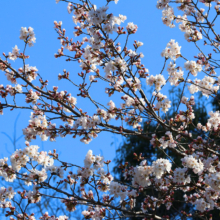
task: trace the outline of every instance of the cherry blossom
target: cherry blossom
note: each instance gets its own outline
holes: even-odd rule
[[[72,36],[68,36],[62,21],[53,21],[60,45],[54,56],[57,59],[64,59],[68,62],[76,62],[80,69],[78,74],[73,75],[75,70],[64,69],[62,74],[58,72],[58,80],[63,80],[77,88],[77,92],[73,94],[66,90],[52,85],[41,75],[36,67],[28,64],[28,45],[33,46],[36,41],[33,27],[21,27],[20,34],[23,46],[16,46],[0,57],[0,68],[9,84],[0,84],[0,114],[7,113],[6,108],[26,110],[30,112],[30,119],[23,131],[26,140],[25,147],[18,149],[7,158],[0,159],[0,176],[7,182],[12,183],[12,187],[0,187],[0,206],[11,220],[20,219],[67,220],[68,212],[76,212],[81,205],[82,209],[81,215],[86,219],[140,218],[145,219],[171,219],[172,215],[164,217],[160,215],[160,209],[175,210],[176,202],[191,205],[191,210],[177,210],[176,217],[183,219],[194,218],[210,219],[210,211],[220,209],[219,199],[220,193],[219,133],[220,129],[220,114],[218,109],[211,109],[206,123],[197,122],[196,108],[199,104],[198,96],[188,96],[198,92],[205,98],[218,101],[218,95],[220,82],[219,67],[220,37],[216,26],[219,13],[219,1],[215,0],[208,1],[180,0],[175,1],[165,0],[157,0],[157,8],[162,10],[162,23],[171,28],[177,24],[185,39],[189,50],[194,46],[198,54],[188,58],[179,42],[171,38],[161,53],[163,64],[160,72],[151,71],[151,75],[143,63],[144,54],[140,50],[145,44],[135,39],[138,26],[132,22],[125,23],[126,15],[114,15],[111,9],[111,2],[117,4],[119,0],[106,0],[100,8],[86,0],[75,2],[56,0],[56,3],[66,2],[74,29]],[[150,142],[151,147],[155,148],[155,155],[149,159],[132,151],[135,159],[120,165],[122,179],[120,181],[114,176],[109,167],[110,161],[99,155],[94,155],[93,150],[88,151],[81,166],[62,160],[56,150],[47,152],[41,150],[39,146],[30,143],[39,137],[44,141],[55,141],[59,137],[70,136],[88,144],[102,132],[109,132],[126,137],[134,136]],[[38,216],[34,213],[30,213],[21,205],[40,204],[44,198],[56,199],[60,206],[65,208],[65,212],[56,216],[46,212]],[[172,103],[167,91],[167,84],[179,89],[180,93],[176,97],[177,101]],[[21,181],[28,190],[20,191],[13,189],[13,185],[17,180]],[[81,100],[88,100],[93,107],[80,107]],[[105,97],[103,102],[99,101],[102,92]],[[14,62],[19,63],[20,68],[14,67]],[[49,189],[52,194],[45,193],[45,189]],[[23,102],[18,101],[18,96],[23,98]],[[148,127],[153,126],[155,130],[151,131]],[[154,90],[149,93],[144,88]]]

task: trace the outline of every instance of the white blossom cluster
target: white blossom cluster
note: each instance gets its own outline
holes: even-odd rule
[[[217,93],[219,89],[219,85],[214,86],[215,82],[215,81],[213,77],[205,76],[202,80],[196,79],[195,79],[193,84],[191,80],[188,81],[191,83],[192,83],[188,88],[191,94],[193,94],[200,91],[202,92],[202,95],[206,96],[208,98],[210,95],[215,94]]]
[[[126,102],[122,104],[121,103],[121,108],[124,109],[126,108],[124,107],[129,107],[133,106],[135,110],[136,109],[140,109],[138,110],[143,111],[144,109],[145,104],[146,104],[143,98],[140,98],[139,100],[135,98],[133,98],[127,95],[123,95],[125,96],[122,96],[122,99]]]
[[[33,180],[35,183],[35,181],[39,183],[44,182],[47,178],[48,177],[47,174],[46,169],[43,168],[42,170],[32,169],[27,177],[26,181],[25,182],[26,185],[32,185]]]
[[[210,210],[210,204],[206,202],[204,198],[200,198],[202,199],[198,199],[195,201],[196,209],[202,212],[204,212],[206,210]]]
[[[129,87],[130,88],[134,91],[136,92],[136,91],[141,89],[141,82],[136,76],[135,79],[129,78],[125,81],[128,83]]]
[[[39,147],[36,145],[31,145],[27,144],[27,147],[22,150],[21,149],[17,150],[12,154],[10,158],[11,166],[7,165],[7,162],[8,158],[1,159],[0,162],[0,176],[4,177],[6,181],[8,181],[13,182],[16,178],[15,171],[19,172],[22,168],[27,166],[30,161],[34,161],[38,164],[46,167],[41,170],[34,168],[30,170],[29,169],[29,174],[24,175],[26,176],[25,182],[27,185],[31,185],[33,181],[42,182],[46,180],[47,178],[47,170],[54,174],[55,174],[61,177],[63,176],[63,170],[61,170],[61,167],[57,167],[53,165],[54,161],[51,157],[46,154],[48,153],[43,151],[39,152],[38,151]],[[9,170],[8,169],[4,170],[4,166],[6,167],[8,166]],[[29,194],[31,195],[33,193],[37,194],[34,192]]]
[[[124,199],[128,196],[131,196],[136,197],[137,195],[137,194],[136,190],[134,190],[128,191],[127,189],[128,187],[121,184],[117,182],[113,181],[112,181],[109,186],[109,193],[113,195],[117,198],[118,197],[120,197],[121,200],[126,200]]]
[[[97,109],[97,113],[103,120],[108,121],[112,118],[116,117],[115,116],[114,114],[108,114],[108,112],[103,109]]]
[[[215,112],[211,111],[209,112],[210,118],[208,120],[207,126],[209,129],[210,131],[213,127],[214,130],[217,130],[220,124],[220,112],[218,111]]]
[[[33,29],[34,28],[30,27],[27,29],[26,27],[22,27],[20,31],[20,39],[25,41],[27,42],[29,46],[33,46],[33,43],[37,42],[36,41],[35,35],[33,31]]]
[[[34,186],[33,189],[33,191],[29,190],[26,195],[28,199],[29,203],[36,203],[40,201],[41,200],[41,196],[38,190],[37,191],[37,187]]]
[[[171,85],[173,85],[178,86],[179,84],[179,80],[183,80],[183,75],[184,75],[181,67],[176,68],[176,64],[171,62],[170,61],[170,65],[169,63],[167,70],[169,75],[169,81]]]
[[[132,185],[134,186],[138,185],[139,186],[145,187],[151,185],[151,183],[150,178],[153,171],[153,167],[152,166],[148,166],[146,165],[146,161],[142,161],[140,165],[141,166],[136,166],[132,172],[133,174]]]
[[[35,67],[29,66],[29,64],[26,64],[24,68],[22,68],[22,67],[18,69],[20,73],[24,74],[26,78],[29,82],[31,82],[36,79],[37,75],[37,73],[38,69]]]
[[[159,179],[160,179],[165,172],[170,172],[172,164],[168,161],[170,160],[160,158],[153,162],[152,166],[153,168],[153,172],[158,180]]]
[[[90,207],[86,210],[82,211],[82,215],[83,215],[85,219],[103,219],[105,217],[105,213],[106,209],[102,207]]]
[[[37,100],[41,97],[39,97],[39,93],[35,92],[31,89],[30,88],[29,93],[27,93],[25,101],[28,103],[32,102],[32,104],[36,104]]]
[[[91,28],[89,28],[93,25],[97,25],[96,26],[103,24],[103,29],[106,33],[111,34],[117,31],[117,25],[119,25],[127,19],[126,16],[120,15],[118,17],[111,14],[110,15],[106,13],[108,9],[108,6],[106,6],[98,8],[94,5],[94,6],[89,12],[82,7],[77,10],[74,10],[74,13],[73,20],[76,25],[79,21],[80,25],[79,29],[80,28],[84,28],[83,29],[87,27],[87,30],[92,36],[89,40],[93,47],[94,48],[98,49],[103,46],[103,43],[99,42],[100,40],[100,33],[99,31],[95,31]],[[84,23],[80,23],[80,19],[82,14],[85,16],[87,22]],[[73,9],[72,7],[71,9],[71,4],[69,4],[68,9],[70,14]],[[77,32],[75,32],[76,37],[77,36]]]
[[[171,169],[172,164],[168,161],[170,160],[160,158],[155,161],[153,161],[152,166],[148,166],[146,165],[146,161],[142,161],[140,165],[140,166],[135,167],[134,170],[128,172],[129,175],[133,175],[134,177],[132,181],[133,186],[134,185],[138,184],[138,185],[142,186],[141,183],[145,185],[143,186],[152,185],[149,178],[154,176],[157,178],[155,179],[160,179],[164,173],[165,174],[167,172],[169,173]]]
[[[155,92],[154,91],[152,95],[156,97],[158,102],[156,104],[155,108],[156,110],[163,109],[161,110],[165,113],[168,111],[171,106],[171,102],[167,97],[167,96],[162,94],[159,92],[157,93]]]
[[[135,33],[137,30],[137,24],[136,26],[133,22],[129,22],[126,27],[126,29],[127,29],[129,33]]]
[[[177,16],[176,22],[179,23],[181,22],[180,26],[179,24],[179,29],[183,32],[185,33],[184,36],[187,41],[192,41],[194,42],[202,39],[202,35],[200,31],[197,30],[191,26],[190,26],[188,22],[187,16],[186,14],[182,16]],[[199,19],[201,20],[202,18],[202,21],[204,17],[199,13],[198,16],[199,14]]]
[[[220,192],[220,172],[215,172],[215,173],[207,175],[206,176],[205,180],[206,184],[208,184],[211,188],[212,186],[212,189],[218,192]]]
[[[9,182],[13,182],[16,178],[16,174],[13,172],[11,172],[9,176],[8,172],[4,169],[4,165],[5,166],[9,165],[7,164],[8,158],[3,158],[5,159],[0,159],[0,176],[2,176],[5,180],[5,181]],[[10,169],[13,169],[11,168],[13,167],[9,166]]]
[[[31,159],[30,158],[34,161],[35,161],[39,164],[45,167],[49,167],[53,165],[54,161],[53,158],[49,157],[45,151],[38,152],[39,147],[36,145],[30,145],[32,146],[28,146],[23,150],[17,150],[11,155],[10,159],[13,171],[14,170],[19,171],[22,167],[26,166],[27,162]],[[35,170],[33,170],[33,173],[37,173],[41,171]],[[43,180],[45,177],[45,171],[43,171],[44,175]],[[33,175],[34,177],[34,174]]]
[[[181,51],[181,46],[179,46],[178,42],[175,42],[175,40],[171,39],[169,43],[167,44],[166,48],[162,51],[161,56],[167,58],[167,59],[170,58],[170,59],[175,61],[178,57],[178,55],[181,55],[180,49]]]
[[[84,48],[84,52],[83,57],[85,60],[82,60],[80,61],[81,63],[80,67],[84,70],[87,70],[89,66],[90,68],[90,72],[92,72],[96,71],[97,67],[95,66],[103,64],[102,63],[102,61],[97,59],[98,58],[94,58],[94,53],[95,53],[92,47],[88,45]]]
[[[101,123],[100,118],[98,116],[94,116],[91,118],[89,118],[85,116],[83,117],[84,116],[77,118],[77,120],[75,122],[73,127],[75,128],[73,129],[76,129],[81,126],[83,129],[87,130],[94,127],[99,124]]]
[[[171,132],[169,131],[168,131],[164,134],[167,136],[163,136],[163,137],[159,139],[159,141],[161,144],[163,149],[166,149],[167,147],[171,148],[175,148],[176,147],[176,143],[174,139],[173,140],[173,136]]]
[[[125,118],[125,122],[129,123],[127,124],[129,125],[133,127],[134,128],[138,128],[138,130],[141,126],[142,125],[138,123],[142,122],[142,118],[136,115],[136,113],[135,109],[131,109],[128,113],[128,116],[130,116]]]
[[[106,185],[107,184],[109,185],[113,178],[112,176],[107,174],[103,168],[104,164],[104,158],[100,156],[96,155],[98,156],[93,155],[93,154],[92,150],[89,150],[86,155],[86,156],[84,160],[84,167],[77,170],[77,176],[79,176],[81,181],[83,182],[84,180],[84,178],[89,178],[89,177],[94,175],[95,171],[100,175],[100,179],[102,180],[102,183]],[[108,188],[107,185],[105,188],[99,189],[104,191],[108,190]],[[74,173],[71,177],[75,179],[76,178],[77,178],[75,174]]]
[[[182,159],[181,159],[183,166],[187,167],[188,168],[193,169],[193,171],[195,174],[200,173],[203,171],[204,167],[204,165],[201,160],[196,158],[192,155],[188,155],[190,156],[186,156]]]
[[[100,156],[97,156],[93,155],[93,154],[92,150],[89,150],[86,155],[85,159],[84,160],[84,166],[87,168],[91,167],[93,164],[94,169],[102,168],[104,165],[103,160],[104,162],[104,158]]]
[[[61,166],[49,165],[51,166],[47,166],[46,169],[46,170],[51,172],[52,174],[56,175],[60,178],[63,178],[64,176],[64,171]]]
[[[197,73],[202,71],[202,66],[194,61],[187,61],[184,65],[184,67],[185,69],[190,71],[192,75],[197,76]]]
[[[45,214],[39,218],[42,220],[68,220],[69,218],[65,215],[57,217],[53,216],[49,216],[48,212],[45,212],[47,213],[43,213]],[[60,0],[56,0],[58,4],[59,1]]]
[[[196,18],[197,22],[199,22],[203,23],[207,14],[202,13],[206,10],[202,8],[196,11],[194,9],[191,4],[183,4],[181,8],[181,5],[178,9],[184,11],[184,13],[181,17],[180,15],[176,16],[175,17],[174,10],[170,5],[169,6],[170,0],[161,0],[157,2],[157,8],[159,9],[163,9],[162,12],[162,20],[165,25],[171,28],[175,27],[174,22],[175,19],[176,23],[181,23],[178,28],[183,32],[185,32],[184,36],[187,41],[191,41],[195,42],[202,39],[202,33],[196,29],[196,28],[191,25],[189,25],[189,22],[187,16],[189,15],[196,14]],[[183,3],[185,2],[181,0],[180,0],[176,2]],[[205,3],[206,1],[202,0],[205,4],[209,4],[210,3]]]
[[[1,187],[0,190],[0,208],[2,208],[4,204],[5,205],[7,206],[8,201],[6,200],[9,199],[9,200],[13,199],[16,193],[14,191],[12,187],[4,188],[6,187]]]
[[[106,79],[110,79],[109,80],[114,82],[115,81],[114,77],[112,80],[113,75],[112,77],[112,72],[117,71],[115,70],[120,71],[120,74],[124,75],[127,70],[128,70],[126,61],[125,60],[120,58],[121,57],[116,57],[114,61],[111,61],[105,64],[104,70],[106,74]]]
[[[2,85],[0,85],[0,91],[4,91],[8,93],[12,96],[14,96],[18,93],[22,93],[22,86],[19,84],[18,84],[14,87],[10,86],[12,85],[7,85],[4,89],[4,86]]]
[[[188,168],[176,168],[174,171],[174,175],[173,180],[175,183],[182,184],[190,183],[191,181],[191,179],[189,175],[188,176],[186,175],[187,169]]]
[[[19,55],[19,50],[16,44],[15,46],[12,51],[11,53],[10,51],[8,56],[10,58],[8,59],[15,60],[19,57],[20,53]]]
[[[27,128],[23,129],[23,134],[25,135],[25,139],[28,141],[35,139],[36,135],[39,135],[43,141],[47,140],[49,135],[46,132],[47,127],[48,129],[48,122],[45,115],[40,115],[36,116],[32,111],[31,114],[29,122],[29,126]],[[32,95],[34,93],[33,91]]]
[[[175,26],[173,22],[175,17],[174,13],[174,9],[170,7],[166,7],[162,12],[162,20],[165,25],[171,28],[174,28]]]
[[[169,6],[168,3],[169,5],[170,0],[158,0],[157,3],[157,8],[159,9],[163,9]]]
[[[126,16],[119,15],[119,17],[113,16],[113,15],[108,18],[108,14],[105,12],[109,9],[108,8],[107,6],[101,7],[97,9],[95,5],[94,9],[93,9],[89,11],[87,20],[90,25],[98,25],[104,21],[108,21],[104,24],[103,28],[108,34],[112,34],[112,33],[117,31],[117,25],[119,25],[127,19]],[[76,23],[76,19],[74,16],[73,19]]]
[[[5,71],[5,75],[7,79],[7,80],[14,84],[18,83],[17,82],[15,76],[16,76],[14,72],[12,71],[7,70]]]
[[[149,86],[155,85],[155,88],[158,93],[160,91],[162,86],[166,84],[166,81],[163,75],[158,75],[154,76],[152,75],[146,79],[146,81],[147,85],[151,85]]]

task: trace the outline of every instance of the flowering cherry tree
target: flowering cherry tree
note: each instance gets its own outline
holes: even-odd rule
[[[183,202],[195,206],[189,214],[185,209],[177,214],[182,219],[210,219],[210,211],[220,208],[220,149],[219,145],[220,117],[219,111],[209,113],[209,118],[206,124],[194,124],[193,119],[195,118],[193,106],[198,103],[194,96],[185,97],[183,92],[193,94],[199,92],[205,97],[219,100],[217,94],[220,82],[220,77],[217,72],[220,67],[220,61],[218,55],[220,51],[220,36],[215,28],[220,12],[220,2],[216,0],[158,0],[156,7],[162,11],[162,23],[173,29],[179,22],[179,28],[184,34],[186,40],[198,49],[198,54],[194,55],[194,60],[189,60],[181,52],[181,45],[172,38],[167,44],[161,55],[164,59],[163,67],[159,75],[150,75],[148,70],[140,60],[145,56],[139,51],[143,43],[135,40],[132,48],[128,48],[129,37],[137,32],[138,26],[131,22],[126,24],[126,15],[114,15],[108,11],[111,2],[117,4],[118,0],[109,0],[103,1],[104,6],[99,8],[88,0],[82,0],[77,3],[65,0],[56,0],[56,2],[67,2],[68,13],[73,14],[72,18],[75,25],[74,38],[67,37],[61,21],[54,23],[61,45],[54,58],[64,58],[69,62],[75,61],[80,64],[81,71],[77,76],[82,80],[80,84],[75,83],[66,69],[58,76],[58,80],[68,80],[73,86],[78,88],[79,93],[73,95],[66,91],[60,91],[57,86],[49,86],[48,81],[39,74],[37,68],[26,64],[29,57],[26,52],[27,48],[33,46],[36,40],[33,27],[22,27],[20,31],[20,38],[24,43],[23,53],[16,45],[10,53],[6,53],[0,59],[0,68],[9,81],[9,85],[0,85],[0,94],[2,98],[0,105],[0,112],[2,116],[5,108],[30,110],[31,114],[28,126],[23,131],[26,140],[24,149],[17,150],[8,158],[0,159],[0,174],[7,182],[12,182],[18,179],[29,187],[29,191],[14,191],[13,187],[1,187],[0,192],[0,207],[6,211],[6,215],[11,219],[21,220],[25,219],[33,220],[39,218],[45,220],[68,220],[67,213],[75,211],[79,206],[83,207],[82,215],[84,219],[120,219],[129,217],[147,219],[170,219],[174,216],[161,216],[157,209],[161,206],[165,206],[167,210],[175,206],[174,192],[179,191],[183,192]],[[128,163],[120,165],[126,182],[120,182],[114,179],[109,170],[108,166],[111,161],[105,160],[102,156],[96,155],[90,149],[86,155],[83,167],[61,160],[56,150],[49,152],[39,151],[39,147],[30,142],[38,136],[44,141],[48,140],[53,141],[58,137],[64,137],[68,135],[75,137],[79,136],[86,145],[102,131],[110,132],[125,136],[134,135],[150,140],[151,145],[162,150],[167,158],[157,158],[151,164],[140,155],[135,155],[138,162],[135,167],[130,167]],[[66,207],[66,212],[55,217],[46,211],[41,217],[27,211],[27,207],[34,203],[40,203],[42,197],[48,197],[52,200],[57,200]],[[180,87],[182,92],[174,117],[170,118],[166,116],[173,103],[163,93],[163,87],[167,84]],[[113,97],[120,95],[122,104],[118,106],[112,100],[107,103],[101,103],[91,96],[91,88],[96,87],[100,83],[104,83],[106,96]],[[96,110],[93,114],[89,114],[77,104],[77,97],[89,100]],[[139,196],[151,188],[157,192],[154,196],[146,195],[139,207],[135,202]],[[143,132],[143,122],[157,124],[155,132]],[[155,89],[149,98],[142,89],[142,84]],[[181,160],[181,165],[177,165],[167,152],[171,151]],[[10,61],[22,60],[22,67],[16,70]],[[157,136],[157,129],[162,129],[162,136]],[[19,97],[24,97],[26,104],[20,101]],[[72,167],[76,167],[76,172],[69,171]],[[48,194],[44,193],[43,189],[49,189]],[[188,129],[190,125],[194,127],[193,131]],[[53,177],[57,177],[59,181],[54,181]],[[80,186],[80,194],[76,191]],[[177,62],[185,64],[178,66]],[[49,192],[56,192],[55,196]]]

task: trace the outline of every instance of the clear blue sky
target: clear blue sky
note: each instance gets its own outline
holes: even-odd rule
[[[16,44],[21,50],[23,47],[23,43],[19,38],[19,32],[21,27],[33,27],[36,35],[36,43],[33,48],[28,48],[26,53],[30,55],[30,59],[27,62],[32,66],[36,66],[40,73],[44,78],[49,80],[49,88],[55,85],[59,85],[60,90],[66,89],[74,95],[75,90],[66,82],[57,81],[57,76],[63,69],[67,69],[74,78],[80,70],[77,63],[66,63],[63,58],[55,59],[54,54],[60,46],[60,45],[53,27],[54,20],[63,21],[63,27],[65,27],[69,36],[73,38],[73,27],[72,16],[67,13],[67,4],[63,2],[55,5],[55,0],[19,0],[21,1],[13,0],[8,1],[0,0],[0,21],[1,25],[0,34],[0,51],[8,54]],[[132,38],[144,42],[144,46],[140,49],[145,55],[143,62],[153,76],[160,73],[163,63],[163,59],[160,54],[170,40],[175,39],[182,47],[182,54],[190,59],[193,59],[192,48],[193,45],[185,41],[183,34],[178,28],[171,29],[162,24],[161,17],[162,15],[160,10],[156,9],[156,1],[130,0],[119,0],[118,4],[111,3],[109,11],[117,15],[122,14],[127,16],[127,22],[133,22],[138,25],[138,31]],[[113,135],[108,133],[102,133],[88,145],[81,143],[78,138],[73,140],[71,137],[63,138],[58,138],[56,142],[50,142],[48,141],[43,144],[38,140],[31,143],[38,144],[46,150],[58,149],[62,153],[60,157],[64,160],[81,165],[82,165],[85,154],[89,149],[93,150],[95,154],[103,154],[106,159],[113,159],[115,155],[115,149],[122,140],[120,136],[115,136],[119,140],[112,145],[109,144],[115,140]],[[13,135],[13,128],[15,119],[20,112],[17,129],[18,136],[22,134],[22,128],[25,128],[28,124],[30,112],[26,111],[14,110],[13,112],[9,111],[4,111],[4,116],[0,116],[0,132],[3,131],[10,135]],[[5,149],[5,144],[8,144],[8,150],[13,151],[12,145],[6,137],[0,133],[0,156],[10,156]],[[104,92],[104,86],[100,99],[106,103],[111,99]],[[85,111],[90,107],[84,100],[78,101]],[[0,76],[0,84],[7,84],[5,77],[2,73]],[[24,146],[24,137],[17,143],[22,149]],[[23,65],[19,62],[15,62],[10,62],[17,68]],[[93,3],[101,5],[102,0],[97,0]]]

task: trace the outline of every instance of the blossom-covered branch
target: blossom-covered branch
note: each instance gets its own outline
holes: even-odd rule
[[[87,207],[82,213],[85,219],[116,219],[131,217],[147,219],[168,219],[172,216],[160,216],[157,210],[160,206],[164,206],[168,209],[175,206],[174,192],[181,191],[183,202],[192,204],[195,208],[191,213],[184,210],[178,214],[182,219],[193,218],[209,219],[209,211],[220,208],[219,198],[220,186],[219,142],[220,120],[220,111],[210,111],[210,116],[206,124],[194,123],[194,108],[198,101],[194,96],[186,97],[189,93],[193,94],[200,92],[204,97],[215,99],[219,102],[218,95],[220,80],[219,74],[220,62],[218,56],[220,52],[220,36],[214,26],[220,14],[220,2],[216,0],[175,0],[159,0],[156,7],[162,10],[162,22],[172,29],[179,22],[179,28],[184,34],[186,40],[197,49],[198,53],[194,55],[194,60],[189,59],[181,52],[181,45],[172,38],[160,55],[165,59],[160,73],[156,75],[150,75],[149,71],[142,62],[143,54],[140,50],[144,43],[134,40],[132,48],[128,48],[131,35],[135,35],[138,29],[137,25],[131,22],[125,23],[127,17],[120,14],[116,16],[109,12],[109,3],[114,1],[117,5],[117,0],[106,0],[106,5],[99,8],[88,0],[81,0],[80,3],[62,0],[57,2],[68,2],[67,9],[69,14],[73,14],[72,20],[75,24],[74,33],[74,38],[68,37],[61,21],[54,21],[54,27],[61,45],[54,58],[63,58],[68,62],[77,62],[82,70],[78,75],[81,83],[76,83],[68,70],[58,75],[58,80],[67,80],[72,86],[77,88],[79,92],[73,95],[67,91],[60,91],[57,86],[50,87],[47,80],[39,74],[37,68],[28,64],[27,46],[33,46],[36,40],[33,28],[22,27],[20,33],[20,39],[24,41],[24,48],[22,53],[16,45],[8,54],[4,53],[0,61],[0,67],[10,84],[6,85],[0,85],[0,113],[3,114],[5,108],[32,110],[28,126],[23,129],[27,147],[23,150],[16,151],[11,157],[11,165],[7,163],[7,158],[1,160],[0,175],[4,177],[6,181],[13,181],[17,178],[23,181],[28,185],[34,184],[32,191],[17,193],[21,200],[27,201],[27,205],[39,202],[42,196],[60,200],[66,207],[67,211],[72,212],[80,205]],[[129,166],[129,162],[121,165],[122,170],[125,181],[120,183],[114,180],[108,169],[109,160],[105,162],[103,157],[93,155],[92,151],[87,152],[83,168],[60,160],[56,153],[38,152],[38,147],[28,144],[39,135],[43,141],[55,141],[57,137],[64,137],[68,135],[75,137],[80,136],[82,142],[87,144],[100,133],[105,131],[127,136],[134,135],[149,140],[152,146],[162,150],[167,158],[158,158],[151,164],[141,156],[135,155],[138,162],[135,167]],[[35,219],[34,214],[28,214],[25,207],[19,206],[12,188],[1,188],[1,207],[10,209],[7,215],[14,219]],[[180,88],[181,94],[173,116],[169,116],[172,103],[164,93],[166,84]],[[113,99],[105,103],[99,102],[99,96],[93,97],[91,88],[98,89],[98,85],[106,85],[106,89],[102,92]],[[82,109],[78,104],[78,98],[87,99],[94,108],[88,109]],[[45,213],[40,219],[60,220],[67,219],[66,215],[55,216]],[[143,131],[143,122],[158,125],[153,133]],[[144,92],[143,85],[154,88],[154,92],[150,96]],[[15,69],[9,60],[21,61],[22,68]],[[170,150],[179,158],[180,164],[177,165],[169,154]],[[49,189],[55,192],[57,196],[42,193],[41,189]],[[73,167],[79,168],[76,173],[70,172],[66,175],[64,171]],[[141,204],[134,203],[141,195],[146,195]],[[57,183],[51,182],[54,175],[58,176],[61,180]],[[115,105],[118,94],[121,98],[120,106]],[[155,190],[155,195],[151,196],[147,195],[148,190]],[[81,193],[77,195],[76,188],[78,183]],[[17,204],[20,210],[15,210],[13,202]],[[60,163],[60,167],[54,165],[54,160]],[[22,102],[20,96],[25,100],[26,104]],[[65,183],[68,187],[61,187]],[[103,164],[107,166],[106,171]]]

